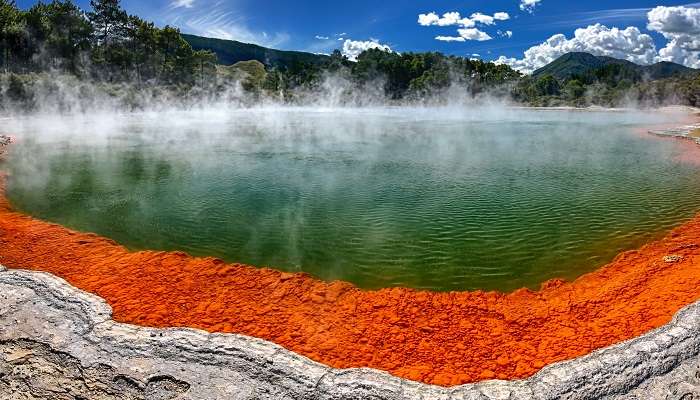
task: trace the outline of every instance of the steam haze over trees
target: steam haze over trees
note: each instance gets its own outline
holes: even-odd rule
[[[438,53],[398,53],[380,45],[364,50],[351,60],[337,49],[329,55],[279,51],[233,41],[226,41],[181,34],[177,28],[170,26],[161,27],[126,12],[117,0],[91,0],[89,10],[83,10],[70,0],[56,0],[38,3],[26,10],[19,9],[13,0],[0,0],[0,104],[4,107],[37,108],[45,98],[63,108],[76,98],[89,98],[100,94],[128,108],[140,108],[153,101],[179,99],[236,99],[246,104],[262,101],[295,102],[332,98],[338,104],[356,105],[363,102],[426,102],[449,103],[457,99],[464,101],[482,96],[522,104],[543,106],[562,105],[586,106],[594,104],[605,106],[632,104],[656,105],[668,102],[697,105],[700,97],[700,82],[696,70],[675,68],[670,62],[658,68],[668,72],[655,75],[642,73],[631,63],[586,64],[580,58],[558,63],[555,71],[524,75],[507,65]],[[70,96],[63,94],[67,87],[75,92]],[[236,62],[232,65],[223,65],[222,61]]]

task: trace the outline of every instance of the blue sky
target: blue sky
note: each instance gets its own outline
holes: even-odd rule
[[[317,0],[277,1],[255,0],[123,0],[123,5],[129,12],[154,21],[160,25],[171,24],[180,27],[185,32],[234,39],[278,48],[327,53],[336,48],[343,48],[346,40],[365,42],[373,40],[399,52],[414,51],[435,51],[464,56],[478,55],[486,60],[494,60],[501,56],[515,60],[523,57],[523,52],[559,33],[571,39],[575,30],[597,23],[622,29],[631,26],[650,36],[657,51],[667,45],[670,36],[664,31],[649,31],[647,11],[658,6],[677,6],[700,7],[700,3],[692,4],[676,1],[604,1],[598,0],[580,1],[536,0],[455,1],[451,0],[429,1],[410,0],[394,1],[360,0],[337,2]],[[441,17],[448,12],[459,12],[462,18],[478,13],[493,17],[497,12],[508,13],[508,19],[495,20],[493,24],[476,23],[472,28],[484,33],[492,39],[480,41],[476,40],[447,41],[435,40],[438,36],[458,38],[459,24],[421,26],[418,22],[418,15],[432,12]],[[36,2],[32,0],[18,0],[20,7],[27,7]],[[78,0],[81,7],[88,7],[89,0]],[[521,2],[536,3],[522,8]]]

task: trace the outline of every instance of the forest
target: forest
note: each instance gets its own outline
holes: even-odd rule
[[[579,74],[525,76],[505,65],[438,53],[398,53],[372,49],[364,52],[354,61],[347,60],[338,49],[328,56],[318,56],[297,52],[276,52],[284,55],[267,64],[258,60],[239,61],[231,65],[224,65],[215,52],[204,48],[195,51],[190,43],[195,37],[184,35],[174,26],[161,27],[126,12],[118,0],[91,0],[89,10],[83,10],[70,0],[40,2],[26,10],[19,9],[14,0],[0,0],[0,107],[30,110],[50,103],[59,109],[70,108],[76,103],[75,98],[91,100],[101,96],[128,108],[142,108],[155,102],[196,102],[205,99],[235,100],[247,104],[268,101],[295,103],[314,101],[332,101],[334,105],[401,102],[444,103],[487,97],[524,105],[545,106],[569,105],[582,107],[591,105],[612,106],[631,104],[658,105],[667,102],[698,105],[700,85],[697,74],[650,80],[631,75],[627,69],[608,65]],[[240,50],[258,54],[270,49],[235,42]],[[198,38],[199,47],[209,41]]]
[[[69,0],[57,0],[46,3],[40,2],[25,11],[18,9],[14,1],[0,0],[0,62],[5,73],[11,72],[22,74],[50,71],[72,74],[79,77],[105,81],[154,82],[165,84],[195,84],[211,76],[217,59],[213,53],[204,51],[194,51],[181,36],[179,30],[168,26],[161,28],[136,16],[128,15],[122,8],[118,0],[91,0],[92,11],[85,12]]]

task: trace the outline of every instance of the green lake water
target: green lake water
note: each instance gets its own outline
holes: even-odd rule
[[[232,262],[306,272],[325,280],[345,280],[367,289],[400,286],[440,290],[537,288],[545,280],[557,277],[573,279],[610,261],[620,251],[635,248],[662,235],[700,210],[700,164],[687,161],[697,155],[688,144],[641,134],[633,128],[658,121],[651,114],[535,111],[516,110],[394,109],[361,110],[272,109],[149,114],[71,119],[32,119],[5,121],[5,130],[18,136],[4,169],[11,171],[7,194],[14,207],[26,213],[82,231],[96,232],[132,249],[181,250],[197,256],[213,256]]]

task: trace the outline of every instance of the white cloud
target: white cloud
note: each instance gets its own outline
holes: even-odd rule
[[[615,27],[609,28],[600,23],[576,30],[573,38],[567,39],[565,35],[559,34],[553,36],[543,43],[526,50],[522,59],[501,57],[495,62],[510,66],[525,73],[530,73],[566,53],[577,51],[581,51],[600,56],[608,56],[641,64],[649,64],[660,61],[670,61],[694,68],[700,68],[700,8],[684,6],[671,7],[659,6],[647,12],[648,21],[647,29],[659,33],[667,40],[667,44],[658,51],[651,36],[643,33],[636,27],[621,29]]]
[[[672,38],[678,35],[700,35],[700,8],[678,7],[671,7],[659,6],[648,12],[648,29],[662,33],[666,38]]]
[[[700,58],[699,54],[700,46],[700,39],[675,38],[668,42],[666,46],[659,51],[658,61],[668,61],[684,65],[693,68],[700,68]]]
[[[171,5],[171,8],[193,8],[195,0],[173,0],[170,5]]]
[[[477,12],[478,13],[473,13],[470,18],[470,20],[474,21],[474,22],[486,25],[493,25],[495,20],[495,18],[494,17]]]
[[[418,21],[419,25],[424,26],[450,26],[457,25],[466,26],[464,25],[474,26],[474,22],[466,18],[462,18],[459,12],[450,12],[444,13],[442,17],[438,16],[435,12],[431,12],[426,14],[420,14],[418,17]]]
[[[452,42],[464,42],[467,40],[466,39],[460,36],[436,36],[435,39],[439,41]]]
[[[437,24],[437,23],[440,19],[440,17],[434,12],[429,12],[431,13],[423,14],[419,14],[418,19],[418,24],[422,26],[429,26]]]
[[[315,39],[322,40],[327,40],[331,39],[327,36],[317,35],[316,34]]]
[[[267,47],[277,47],[289,41],[290,37],[286,32],[269,33],[264,31],[254,31],[247,26],[245,17],[238,13],[228,5],[219,0],[173,0],[157,22],[163,25],[170,25],[179,27],[183,32],[208,37],[252,43]],[[187,7],[188,3],[193,7]],[[181,3],[179,7],[174,6]]]
[[[506,12],[498,12],[494,14],[493,18],[500,21],[505,21],[510,19],[510,15]]]
[[[476,28],[465,28],[461,29],[458,29],[458,32],[461,37],[467,40],[486,41],[490,40],[493,38],[486,33]]]
[[[497,21],[504,21],[510,19],[510,15],[505,12],[496,12],[493,16],[484,14],[479,12],[475,12],[468,18],[463,18],[459,12],[454,11],[445,13],[441,16],[434,12],[430,12],[425,14],[419,14],[418,19],[418,24],[422,26],[457,26],[461,28],[457,30],[458,36],[436,36],[435,40],[450,42],[464,42],[468,40],[484,41],[492,39],[491,35],[475,27],[478,25],[495,25]]]
[[[370,49],[378,49],[389,52],[392,52],[392,49],[387,45],[381,44],[377,39],[373,39],[366,41],[356,41],[348,39],[344,41],[342,53],[351,61],[356,61],[358,56],[363,52]]]
[[[468,18],[463,18],[459,12],[454,11],[452,12],[447,12],[440,16],[436,13],[432,12],[425,14],[419,14],[418,19],[418,24],[422,26],[459,26],[465,28],[471,28],[476,26],[476,24],[489,25],[494,25],[496,20],[503,21],[510,19],[510,15],[505,12],[498,12],[491,16],[478,12],[474,13]]]
[[[543,0],[521,0],[519,6],[520,10],[530,13],[533,13],[535,9],[539,4]]]
[[[534,67],[524,59],[518,59],[514,57],[507,57],[502,55],[497,59],[492,62],[497,65],[501,65],[504,64],[509,66],[513,69],[521,72],[527,74],[532,73],[536,68]]]
[[[504,31],[498,30],[497,33],[500,37],[503,37],[512,38],[513,34],[513,32],[509,30]]]
[[[680,6],[678,7],[669,7],[659,6],[648,12],[648,21],[647,29],[658,32],[664,36],[668,41],[666,46],[660,50],[657,59],[659,61],[667,61],[679,63],[694,68],[700,68],[700,9]]]
[[[575,30],[573,38],[567,39],[565,35],[559,34],[553,36],[543,43],[526,50],[523,59],[508,58],[501,56],[496,62],[506,64],[522,72],[529,73],[553,61],[557,58],[569,52],[587,52],[599,56],[608,56],[641,64],[649,64],[654,62],[656,55],[656,47],[651,36],[644,34],[636,27],[629,27],[625,29],[609,28],[600,24],[597,24]]]
[[[435,39],[439,41],[452,42],[464,42],[468,40],[483,41],[491,40],[493,38],[486,33],[476,28],[462,28],[458,30],[459,36],[436,36]]]

